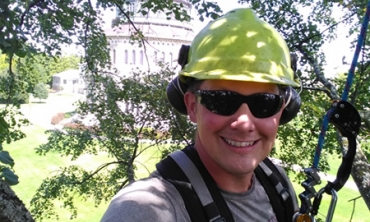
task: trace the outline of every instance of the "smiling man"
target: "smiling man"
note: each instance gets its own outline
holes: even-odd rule
[[[273,148],[279,125],[289,122],[298,112],[301,100],[292,87],[300,85],[294,78],[288,47],[282,37],[272,26],[258,18],[251,9],[235,9],[207,25],[195,38],[190,46],[183,46],[180,51],[179,62],[182,68],[178,76],[170,84],[167,89],[167,96],[172,106],[181,113],[188,115],[190,120],[198,125],[194,144],[172,154],[157,164],[157,170],[147,178],[133,183],[122,189],[113,199],[102,221],[214,221],[292,221],[294,212],[298,210],[295,193],[284,171],[270,162],[267,157]]]
[[[187,92],[185,95],[185,102],[190,120],[197,124],[197,133],[194,147],[199,155],[201,160],[220,188],[226,191],[233,192],[245,192],[250,188],[254,170],[258,165],[270,152],[274,143],[280,119],[282,113],[283,97],[279,95],[279,89],[275,84],[225,80],[204,80],[197,91],[193,92]],[[258,102],[261,107],[253,106],[253,102]],[[217,106],[222,107],[223,111],[219,110]]]

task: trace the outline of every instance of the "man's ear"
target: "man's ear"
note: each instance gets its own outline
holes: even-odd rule
[[[187,113],[189,117],[189,118],[192,122],[196,123],[196,108],[197,102],[195,94],[188,91],[188,92],[185,93],[184,97],[184,101],[187,109]]]

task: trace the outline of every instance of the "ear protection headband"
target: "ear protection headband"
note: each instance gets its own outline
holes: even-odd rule
[[[178,76],[170,82],[166,89],[167,98],[170,103],[175,110],[182,114],[187,115],[187,110],[184,101],[184,95],[187,91],[188,85],[180,80]],[[295,89],[290,86],[286,86],[284,90],[285,107],[281,116],[279,125],[282,125],[287,123],[295,117],[299,111],[301,106],[301,101],[300,97],[298,93]],[[187,63],[188,61],[188,55],[190,47],[189,45],[182,45],[180,49],[178,59],[178,64],[181,66],[182,70]],[[296,65],[297,59],[295,55],[291,55],[291,63],[292,63],[291,67],[295,73],[296,71]]]

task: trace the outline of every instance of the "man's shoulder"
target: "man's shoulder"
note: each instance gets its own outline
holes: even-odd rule
[[[143,200],[147,201],[151,197],[168,199],[173,193],[176,189],[174,188],[172,184],[162,178],[156,170],[148,177],[131,183],[127,185],[118,192],[112,200],[126,198],[135,199],[146,198]]]
[[[156,221],[170,221],[173,219],[177,220],[177,218],[173,218],[178,214],[179,202],[183,200],[175,187],[161,177],[158,173],[154,172],[150,177],[133,182],[121,189],[113,198],[102,220],[103,221],[142,221],[148,218],[156,218]],[[167,212],[165,214],[161,211]]]

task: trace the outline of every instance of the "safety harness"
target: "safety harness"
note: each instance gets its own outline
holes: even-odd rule
[[[181,151],[177,151],[171,154],[156,165],[158,171],[162,177],[174,185],[182,197],[192,222],[233,222],[234,218],[216,183],[206,169],[193,146],[191,145]],[[295,212],[293,200],[288,188],[288,183],[274,164],[268,157],[264,161],[259,164],[255,171],[256,176],[264,188],[267,194],[278,221],[281,222],[291,221]]]

